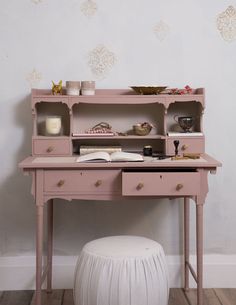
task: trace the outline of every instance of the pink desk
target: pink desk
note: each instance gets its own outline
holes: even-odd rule
[[[165,160],[157,161],[150,159],[140,163],[136,162],[98,163],[75,163],[75,157],[42,157],[38,158],[32,157],[27,158],[18,165],[26,173],[32,175],[32,193],[35,199],[37,216],[36,239],[36,305],[41,305],[41,285],[47,277],[47,289],[50,293],[52,286],[53,218],[53,198],[59,198],[70,200],[74,199],[101,200],[151,198],[171,197],[173,198],[184,197],[184,278],[185,280],[184,287],[186,291],[189,287],[189,273],[190,271],[197,284],[197,289],[198,305],[203,305],[203,208],[206,196],[208,192],[208,181],[207,177],[209,172],[215,173],[217,168],[221,164],[208,155],[204,154],[200,160],[169,161],[169,159]],[[196,238],[197,260],[197,270],[195,272],[189,261],[189,198],[195,199],[196,207]],[[47,266],[43,271],[42,262],[43,234],[44,229],[43,224],[43,210],[47,203],[47,211],[48,233]]]

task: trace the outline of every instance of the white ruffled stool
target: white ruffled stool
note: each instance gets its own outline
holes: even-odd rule
[[[154,241],[143,237],[131,236],[113,236],[99,239],[90,242],[85,245],[78,260],[75,273],[74,294],[74,299],[75,305],[167,305],[169,293],[168,280],[168,272],[164,253],[161,245]]]

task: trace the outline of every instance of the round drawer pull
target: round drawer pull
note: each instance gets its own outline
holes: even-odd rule
[[[57,184],[58,187],[60,187],[64,185],[65,184],[65,180],[59,180],[59,182]]]
[[[182,189],[183,188],[183,184],[179,183],[178,185],[177,183],[176,190],[178,191]]]
[[[189,146],[185,144],[180,148],[183,150],[183,151],[188,149]]]
[[[53,151],[54,148],[51,146],[49,146],[46,151],[47,152],[49,153]]]
[[[97,180],[95,184],[96,187],[98,187],[102,184],[102,180]]]
[[[137,190],[141,190],[144,186],[144,184],[143,183],[139,183],[136,188]]]

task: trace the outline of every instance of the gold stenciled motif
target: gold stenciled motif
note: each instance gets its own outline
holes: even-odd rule
[[[107,49],[104,45],[99,45],[91,51],[89,52],[88,57],[88,64],[93,74],[98,78],[104,78],[111,68],[113,67],[116,60],[115,58],[115,54]]]
[[[42,80],[42,76],[40,72],[39,72],[35,69],[33,69],[32,72],[31,72],[27,75],[26,80],[28,81],[31,88],[36,87],[41,80]]]
[[[97,10],[97,6],[96,2],[95,2],[91,0],[87,0],[81,4],[81,10],[82,12],[85,16],[89,17],[93,16],[96,12]]]
[[[218,15],[217,20],[217,28],[220,32],[221,35],[224,40],[230,42],[236,39],[236,11],[234,7],[233,6],[229,6],[225,11]]]
[[[169,33],[170,29],[168,25],[163,21],[161,20],[160,22],[156,24],[153,30],[155,34],[159,40],[159,41],[163,41],[167,36]]]

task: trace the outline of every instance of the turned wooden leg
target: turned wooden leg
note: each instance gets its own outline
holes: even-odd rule
[[[47,264],[48,268],[47,275],[47,292],[50,293],[52,292],[52,265],[53,247],[53,199],[52,199],[48,201],[47,206],[47,228],[48,232],[47,243]]]
[[[197,257],[197,305],[203,305],[203,203],[198,201],[197,199],[196,212],[196,237]]]
[[[188,197],[184,197],[184,288],[186,293],[189,289],[189,270],[188,266],[189,262],[189,199]]]
[[[43,205],[36,205],[37,217],[36,221],[37,225],[36,230],[36,305],[41,305],[41,282],[42,270],[42,266],[43,260],[42,262],[43,254],[43,208],[44,210]]]

